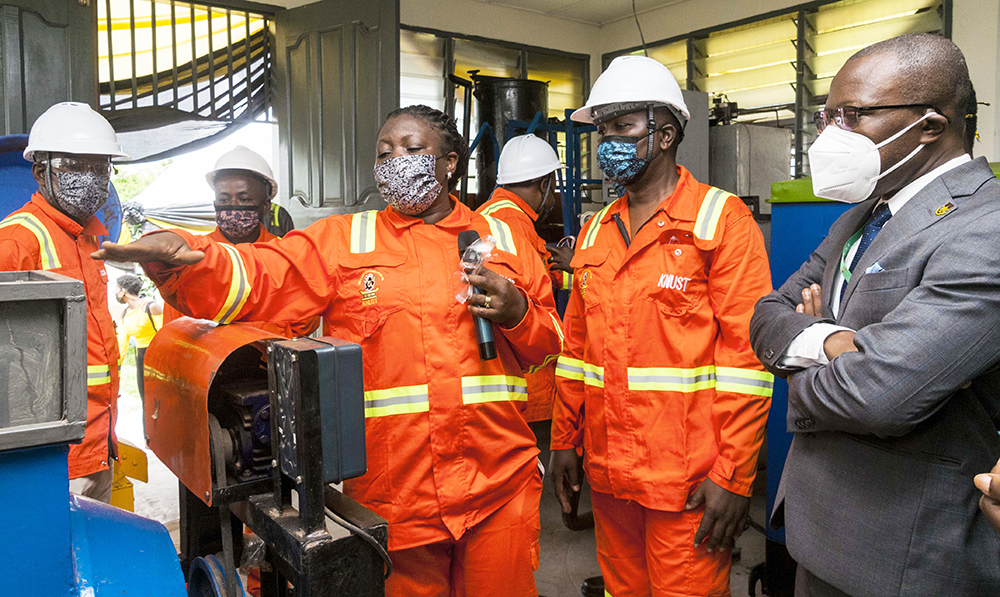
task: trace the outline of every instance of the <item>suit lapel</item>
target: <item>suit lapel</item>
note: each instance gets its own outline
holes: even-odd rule
[[[906,240],[928,227],[942,220],[959,208],[960,202],[955,202],[946,209],[941,209],[952,199],[972,194],[987,180],[994,175],[983,157],[949,171],[932,181],[905,204],[884,226],[862,257],[854,271],[843,298],[842,305],[848,301],[867,270],[882,258],[898,244]]]
[[[828,259],[824,272],[821,287],[824,294],[823,301],[824,317],[836,320],[836,313],[833,312],[834,282],[839,269],[842,256],[842,249],[850,238],[867,220],[877,203],[877,199],[869,199],[848,211],[840,222],[841,226],[831,230],[834,240],[835,253]]]

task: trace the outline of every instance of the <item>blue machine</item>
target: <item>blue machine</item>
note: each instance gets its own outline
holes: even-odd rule
[[[813,195],[810,178],[771,184],[771,244],[770,251],[772,283],[777,288],[806,261],[827,234],[832,223],[852,206],[818,198]],[[773,508],[783,468],[793,437],[787,430],[786,422],[788,398],[788,385],[784,379],[776,378],[767,425],[767,486],[766,513],[769,518]],[[765,519],[765,563],[754,568],[750,577],[750,595],[756,595],[756,581],[761,580],[763,594],[773,597],[789,597],[793,594],[796,565],[785,547],[785,529],[771,530]]]

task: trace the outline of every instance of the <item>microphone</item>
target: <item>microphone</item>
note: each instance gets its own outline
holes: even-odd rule
[[[473,316],[480,359],[484,361],[495,359],[497,355],[493,331],[492,322],[478,316]],[[474,230],[466,230],[459,233],[458,240],[459,257],[461,262],[465,262],[464,256],[469,247],[481,238],[479,233]],[[486,294],[481,288],[472,285],[473,294]]]

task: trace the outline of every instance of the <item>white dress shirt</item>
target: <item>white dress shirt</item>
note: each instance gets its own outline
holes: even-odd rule
[[[802,330],[792,341],[778,363],[781,367],[792,368],[802,368],[830,363],[824,348],[825,340],[834,333],[840,331],[854,331],[849,328],[827,323],[816,323]],[[913,197],[934,180],[949,171],[970,161],[971,157],[967,154],[962,154],[907,184],[888,200],[883,199],[879,203],[886,202],[893,217]],[[833,303],[832,308],[834,313],[840,314],[840,299],[841,289],[846,282],[838,266],[835,275],[832,292]],[[860,243],[855,242],[851,247],[845,259],[848,264],[853,261]]]

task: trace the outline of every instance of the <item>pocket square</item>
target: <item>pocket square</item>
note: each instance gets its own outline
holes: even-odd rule
[[[876,273],[884,271],[884,268],[877,262],[865,270],[866,274]]]

